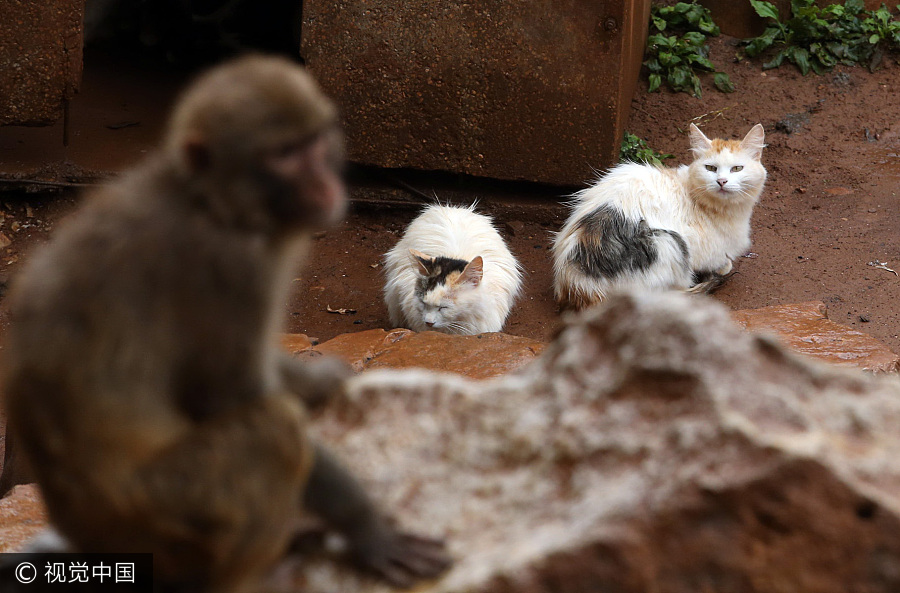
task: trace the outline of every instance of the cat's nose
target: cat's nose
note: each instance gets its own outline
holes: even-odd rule
[[[425,323],[428,327],[432,327],[434,326],[434,322],[432,321],[426,321]]]
[[[724,188],[727,183],[728,180],[724,178],[720,178],[716,180],[718,184],[721,188]]]

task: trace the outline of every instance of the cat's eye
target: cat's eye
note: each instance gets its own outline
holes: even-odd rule
[[[743,166],[735,166],[731,168],[731,171],[732,173],[741,171],[743,168]]]
[[[448,306],[439,306],[438,309],[438,311],[442,311],[448,308]]]
[[[705,165],[707,171],[714,172],[718,171],[717,170],[717,167],[713,165]]]

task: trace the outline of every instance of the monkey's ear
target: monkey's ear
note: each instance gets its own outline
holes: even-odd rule
[[[480,256],[475,256],[467,265],[457,280],[458,284],[468,283],[473,287],[476,287],[480,284],[483,277],[483,258]]]
[[[183,147],[184,158],[190,170],[195,173],[206,171],[210,166],[211,158],[208,146],[201,138],[195,137],[191,137],[185,140]]]
[[[430,275],[434,262],[434,258],[428,256],[423,253],[411,248],[410,247],[409,253],[417,264],[420,274],[427,276]]]

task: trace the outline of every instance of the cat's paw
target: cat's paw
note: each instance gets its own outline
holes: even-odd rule
[[[723,276],[728,274],[733,269],[733,265],[731,260],[727,260],[725,265],[721,266],[720,268],[716,270],[716,273]]]

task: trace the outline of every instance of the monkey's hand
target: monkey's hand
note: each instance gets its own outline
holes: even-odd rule
[[[302,361],[296,359],[285,353],[281,357],[280,366],[281,376],[284,387],[290,392],[295,394],[310,408],[318,407],[343,391],[345,381],[353,374],[349,366],[341,360],[333,357],[324,357]]]
[[[444,542],[397,531],[376,508],[361,486],[337,461],[326,449],[317,444],[315,461],[309,477],[304,499],[304,507],[324,520],[346,538],[351,556],[362,568],[373,572],[395,586],[408,588],[419,580],[436,577],[451,565],[451,560],[445,550]]]
[[[411,588],[418,580],[435,578],[452,565],[452,560],[446,551],[443,541],[397,531],[380,517],[375,517],[365,526],[345,534],[349,540],[350,552],[353,558],[362,568],[373,572],[394,586],[402,588]]]

